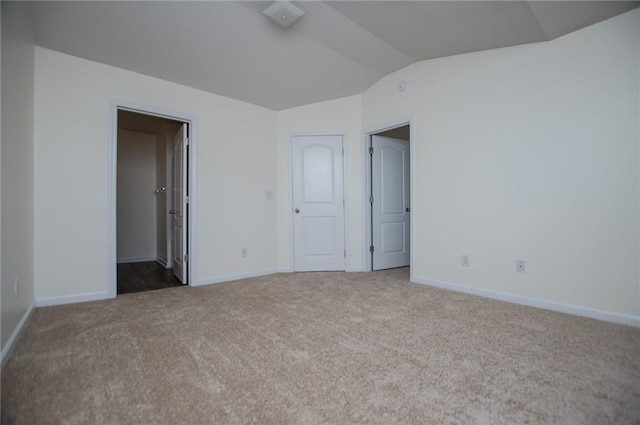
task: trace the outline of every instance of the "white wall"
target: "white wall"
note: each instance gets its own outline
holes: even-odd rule
[[[33,118],[34,114],[33,95],[34,73],[33,74],[34,49],[26,4],[2,2],[1,79],[2,91],[1,104],[1,146],[0,150],[1,164],[1,231],[2,236],[0,265],[1,273],[1,338],[3,359],[19,323],[31,308],[34,298],[34,287],[33,264],[34,259],[33,236],[33,168]],[[14,279],[18,279],[18,296],[14,296],[13,285]]]
[[[40,298],[104,292],[107,288],[107,217],[109,101],[119,99],[187,113],[197,116],[198,165],[197,282],[206,283],[241,275],[290,269],[289,139],[291,134],[347,132],[348,270],[363,269],[364,207],[363,132],[414,117],[412,228],[414,239],[413,273],[417,280],[490,294],[500,293],[637,318],[640,314],[639,237],[640,206],[638,81],[639,77],[638,38],[639,14],[637,10],[547,43],[521,46],[421,62],[383,78],[362,95],[276,112],[36,47],[35,187],[36,295]],[[515,273],[515,259],[527,260],[527,273]],[[460,268],[460,254],[470,255],[471,268]],[[265,191],[276,188],[276,202],[265,200]],[[70,153],[81,160],[60,168]],[[66,261],[70,252],[79,253],[71,269]],[[398,92],[398,81],[409,81],[408,91]],[[72,233],[58,223],[76,223]],[[239,258],[242,247],[248,248],[249,257]],[[56,209],[62,198],[69,208]]]
[[[345,186],[347,235],[346,236],[347,262],[347,271],[363,271],[362,247],[364,226],[362,222],[363,206],[363,142],[361,130],[361,95],[343,98],[304,106],[278,112],[278,140],[277,151],[278,175],[277,198],[278,212],[277,217],[278,239],[278,271],[293,271],[291,255],[291,235],[290,162],[291,136],[297,134],[344,134],[345,160]]]
[[[464,284],[467,290],[493,291],[634,317],[640,316],[638,225],[639,221],[638,88],[640,11],[636,10],[547,43],[520,46],[417,63],[382,79],[363,94],[363,125],[365,130],[412,114],[415,119],[412,216],[415,242],[413,269],[417,281],[441,284]],[[526,274],[515,273],[515,259],[526,259]],[[460,254],[469,254],[471,267],[460,267]],[[400,93],[397,83],[406,79],[409,89]]]
[[[276,261],[275,202],[265,201],[265,191],[276,186],[276,113],[266,109],[161,80],[36,47],[35,52],[35,235],[36,257],[35,269],[36,297],[42,304],[108,296],[110,264],[107,250],[110,122],[110,101],[121,100],[188,114],[196,118],[195,134],[197,185],[196,193],[197,221],[194,283],[207,283],[232,276],[273,271]],[[248,247],[249,257],[240,258],[241,247]]]
[[[117,261],[122,263],[144,261],[155,261],[157,248],[157,234],[156,204],[158,196],[154,192],[157,186],[156,179],[156,135],[122,130],[118,130],[117,169]],[[164,156],[160,162],[164,164]]]

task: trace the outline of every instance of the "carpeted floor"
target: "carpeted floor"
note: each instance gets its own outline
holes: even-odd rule
[[[36,309],[2,373],[2,424],[522,424],[640,424],[640,329],[560,314],[408,283],[408,269],[372,273],[319,273],[283,274],[197,288],[186,287],[123,295],[114,300]]]

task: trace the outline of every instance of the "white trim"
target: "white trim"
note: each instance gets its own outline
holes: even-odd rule
[[[416,223],[417,211],[415,207],[415,173],[416,169],[415,162],[415,119],[412,115],[405,118],[390,122],[370,129],[364,132],[363,142],[364,162],[364,186],[362,196],[365,207],[363,210],[364,217],[362,221],[364,226],[363,233],[365,237],[363,249],[363,263],[364,271],[372,271],[372,267],[371,254],[369,250],[371,243],[371,205],[369,201],[369,195],[371,192],[371,167],[369,155],[369,141],[371,136],[382,132],[407,125],[410,127],[410,200],[411,214],[410,237],[410,264],[415,264],[414,258],[415,248]],[[410,279],[414,280],[414,267],[410,268]]]
[[[295,273],[294,250],[294,234],[293,211],[293,141],[293,137],[322,136],[337,136],[341,137],[343,154],[342,160],[343,184],[343,194],[344,206],[343,210],[344,230],[344,248],[346,251],[344,262],[346,272],[348,261],[350,256],[347,242],[349,233],[347,207],[349,203],[347,196],[347,166],[348,162],[346,161],[347,151],[346,145],[347,131],[322,131],[318,132],[292,132],[288,133],[288,147],[289,159],[288,163],[289,171],[288,169],[289,184],[288,188],[289,196],[289,204],[288,208],[290,233],[289,252],[290,250],[290,270]]]
[[[155,261],[158,263],[163,267],[168,269],[166,261],[156,256]]]
[[[107,292],[110,298],[115,298],[117,293],[117,272],[116,268],[117,248],[117,238],[116,234],[117,224],[116,204],[117,192],[117,110],[126,110],[148,115],[152,115],[183,122],[189,124],[189,165],[188,188],[189,201],[188,216],[188,247],[189,261],[187,265],[188,269],[187,273],[189,282],[198,281],[195,273],[197,269],[196,265],[197,257],[195,249],[197,245],[197,186],[196,177],[197,121],[194,115],[145,105],[122,100],[110,100],[110,128],[109,165],[108,212],[107,240],[108,244],[108,261],[109,269],[108,274],[109,288]]]
[[[148,262],[157,261],[157,257],[153,256],[149,256],[151,257],[139,257],[121,258],[117,259],[117,263],[119,264],[124,263],[129,263]]]
[[[188,194],[189,198],[188,217],[188,253],[189,257],[188,266],[188,282],[197,281],[196,271],[198,270],[196,264],[198,255],[196,250],[198,233],[196,230],[197,226],[197,203],[198,199],[197,192],[197,175],[196,171],[197,161],[197,136],[198,128],[195,116],[190,116],[189,137],[189,147]]]
[[[109,118],[110,122],[109,129],[110,133],[109,142],[107,207],[107,275],[109,296],[114,299],[117,294],[117,142],[118,138],[117,119],[117,115],[118,105],[115,101],[111,101],[109,112]]]
[[[462,284],[445,282],[422,277],[412,277],[411,282],[469,294],[508,302],[516,304],[528,306],[579,316],[591,318],[613,323],[627,325],[640,328],[640,316],[636,316],[612,312],[574,305],[545,300],[484,289]]]
[[[276,269],[266,269],[257,271],[217,276],[198,280],[198,281],[192,284],[192,286],[202,286],[227,282],[239,280],[249,278],[271,275],[278,272]]]
[[[71,295],[47,297],[36,299],[36,306],[39,307],[51,306],[95,301],[108,299],[112,298],[109,291],[99,291],[101,292],[84,293]]]
[[[294,261],[294,227],[292,210],[293,212],[293,174],[292,165],[293,157],[292,153],[293,145],[293,137],[297,134],[289,133],[287,139],[287,145],[288,159],[287,163],[288,171],[288,205],[286,211],[289,223],[289,263],[288,267],[291,272],[295,272]]]
[[[31,316],[36,305],[35,299],[25,312],[20,320],[9,338],[2,349],[1,354],[1,364],[0,368],[4,368],[6,362],[10,356],[13,351],[14,345],[22,333],[25,325]]]
[[[342,160],[343,170],[343,200],[344,204],[343,206],[344,228],[344,247],[345,253],[344,257],[345,263],[345,273],[350,267],[350,245],[351,241],[349,235],[349,193],[349,178],[348,167],[349,163],[348,156],[348,135],[346,131],[342,135],[342,144],[343,156]]]

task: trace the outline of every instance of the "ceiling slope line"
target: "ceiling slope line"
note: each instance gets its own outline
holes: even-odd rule
[[[355,25],[361,28],[373,37],[379,40],[386,45],[390,47],[390,48],[399,52],[406,57],[410,59],[413,63],[420,60],[419,58],[415,58],[408,53],[397,47],[392,45],[385,40],[379,37],[363,26],[342,12],[331,5],[330,3],[334,3],[337,1],[332,1],[322,0],[322,4],[323,3],[330,7],[334,10],[339,14],[343,16]]]

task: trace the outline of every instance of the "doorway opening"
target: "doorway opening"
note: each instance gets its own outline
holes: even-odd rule
[[[411,123],[403,123],[398,125],[369,133],[366,139],[367,171],[367,231],[368,253],[367,260],[368,270],[373,271],[410,266],[412,241],[411,220]]]
[[[189,195],[190,191],[189,166],[189,145],[190,121],[131,109],[118,107],[116,121],[115,172],[116,270],[115,295],[179,286],[189,285],[188,249],[189,243]]]

